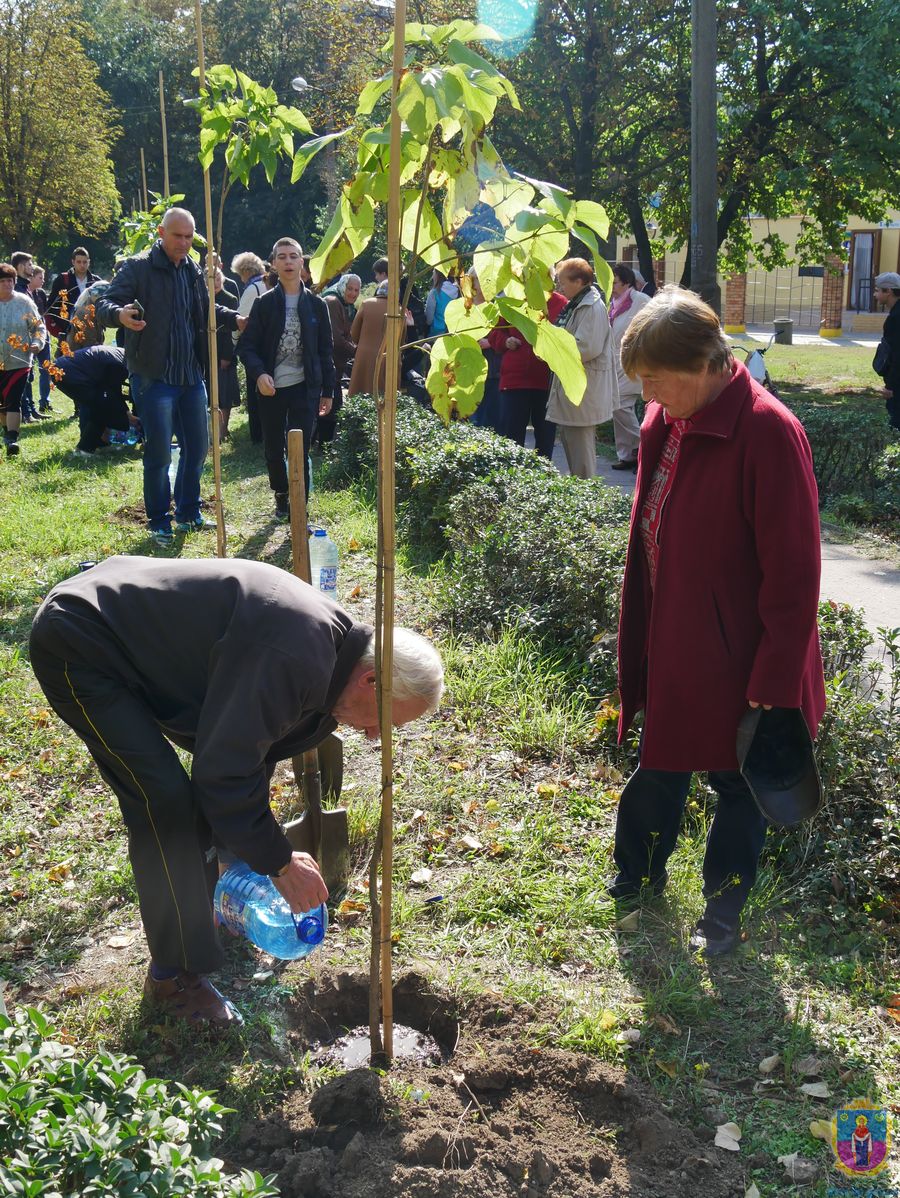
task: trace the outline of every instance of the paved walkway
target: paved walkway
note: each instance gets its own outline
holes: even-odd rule
[[[878,627],[900,627],[900,570],[889,561],[869,557],[852,546],[832,542],[823,536],[821,594],[822,598],[850,604],[863,610],[867,627],[874,634]],[[634,475],[629,472],[613,471],[609,460],[598,456],[598,472],[607,484],[617,486],[628,495],[633,493]],[[557,442],[552,460],[563,475],[569,473],[562,446]],[[533,448],[533,433],[528,429],[526,445]]]
[[[880,332],[844,333],[836,338],[825,338],[813,329],[799,330],[795,329],[793,331],[792,344],[803,346],[819,346],[825,349],[851,346],[872,348],[873,352],[881,337]],[[748,338],[767,344],[773,333],[772,325],[748,325],[746,334],[736,337],[742,342]]]

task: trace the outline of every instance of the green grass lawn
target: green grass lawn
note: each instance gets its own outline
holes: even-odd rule
[[[397,737],[395,934],[397,968],[415,963],[462,994],[496,990],[534,1009],[533,1044],[554,1043],[596,1055],[649,1082],[675,1116],[702,1124],[721,1114],[742,1126],[742,1155],[763,1196],[794,1193],[775,1158],[797,1150],[827,1170],[831,1152],[808,1131],[845,1099],[864,1095],[900,1104],[898,1030],[884,1011],[897,985],[896,948],[864,912],[841,918],[824,898],[820,907],[795,905],[768,861],[747,912],[747,941],[730,960],[709,966],[686,951],[687,937],[700,909],[700,865],[709,815],[704,787],[695,787],[666,896],[624,922],[606,895],[615,807],[624,778],[609,753],[609,727],[597,716],[598,700],[573,685],[571,664],[512,634],[487,643],[456,638],[442,627],[433,606],[434,578],[400,560],[398,618],[434,634],[446,658],[448,691],[442,711]],[[285,1057],[279,1011],[286,990],[305,978],[304,966],[262,975],[246,949],[235,950],[222,988],[235,984],[249,1023],[242,1040],[213,1047],[148,1022],[139,1005],[139,983],[146,964],[118,812],[80,743],[49,713],[27,665],[29,621],[43,594],[85,559],[153,551],[141,525],[141,458],[128,451],[86,463],[70,458],[76,425],[63,418],[25,429],[20,459],[0,462],[0,861],[0,969],[12,1000],[47,1003],[71,1040],[88,1049],[100,1042],[136,1053],[155,1073],[218,1089],[242,1117],[311,1082],[309,1062]],[[362,877],[377,817],[378,761],[361,735],[347,735],[347,788],[358,873],[321,954],[348,968],[367,970],[369,942]],[[250,446],[240,413],[232,442],[222,450],[229,553],[289,565],[288,531],[275,523],[260,449]],[[313,519],[327,524],[341,549],[340,594],[351,613],[369,620],[373,611],[376,528],[369,495],[319,488],[312,498]],[[785,350],[797,377],[852,355],[841,385],[864,386],[861,351]],[[174,554],[211,557],[216,551],[213,533],[178,539]],[[281,768],[272,793],[279,813],[293,809],[293,782]],[[808,1098],[799,1087],[815,1080],[828,1084],[829,1099]],[[783,1058],[773,1074],[761,1074],[758,1062],[777,1053]],[[825,1174],[804,1193],[825,1195]],[[108,945],[123,933],[131,947]]]

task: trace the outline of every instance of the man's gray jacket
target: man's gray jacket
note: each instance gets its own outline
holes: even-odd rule
[[[136,300],[142,304],[146,326],[141,332],[125,329],[125,351],[129,372],[156,381],[164,377],[170,350],[170,327],[174,307],[175,267],[158,241],[149,251],[127,260],[115,276],[104,296],[96,302],[96,311],[102,325],[118,328],[120,310]],[[195,355],[204,375],[208,374],[208,292],[204,275],[197,264],[187,258],[184,267],[189,270],[191,311],[190,317]],[[233,309],[216,304],[217,323],[233,331],[237,330],[237,313]]]
[[[269,807],[268,783],[275,763],[316,745],[337,726],[331,711],[369,642],[372,629],[356,622],[320,592],[273,565],[238,559],[169,560],[119,556],[65,581],[51,591],[36,615],[31,637],[32,656],[44,655],[90,667],[120,682],[145,702],[168,739],[193,753],[192,782],[196,798],[218,842],[237,852],[258,872],[274,872],[284,864],[286,841]]]

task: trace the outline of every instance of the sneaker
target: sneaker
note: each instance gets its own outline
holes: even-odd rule
[[[171,529],[161,529],[157,530],[150,530],[149,535],[152,541],[157,545],[164,548],[171,547],[174,543],[174,535]]]
[[[176,1019],[182,1020],[194,1026],[205,1026],[212,1030],[242,1027],[243,1019],[237,1008],[220,993],[207,978],[197,974],[181,971],[174,977],[157,981],[148,970],[143,989],[144,998],[162,1013]]]
[[[76,447],[72,452],[73,456],[77,458],[88,459],[93,459],[95,455],[93,451],[87,451],[78,447]]]
[[[275,493],[275,519],[277,523],[287,523],[290,518],[289,498],[287,493]]]
[[[39,410],[42,413],[53,413],[55,410],[50,402],[40,403]]]
[[[15,442],[6,442],[6,448],[7,456],[9,457],[18,456],[20,452],[20,447],[17,441]]]
[[[692,952],[698,952],[708,957],[725,955],[733,951],[740,937],[740,923],[729,924],[715,917],[705,914],[698,923],[689,941],[689,947]]]
[[[193,521],[176,521],[175,528],[176,532],[184,533],[215,530],[216,523],[205,519],[202,515],[198,515]]]

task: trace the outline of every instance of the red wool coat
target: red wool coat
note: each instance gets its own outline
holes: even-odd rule
[[[697,414],[683,436],[676,474],[663,519],[656,587],[651,589],[638,518],[666,436],[663,409],[650,402],[643,424],[619,627],[620,743],[639,709],[646,711],[641,765],[659,770],[736,770],[735,728],[749,701],[802,709],[814,736],[826,704],[817,626],[820,567],[818,502],[811,453],[803,428],[790,411],[753,381],[743,365],[735,362],[732,381],[714,402]]]
[[[499,390],[550,390],[550,371],[545,362],[537,357],[532,348],[521,333],[502,320],[487,336],[492,349],[501,356]],[[554,324],[568,301],[560,293],[552,292],[547,300],[548,318]],[[506,339],[511,336],[516,337],[521,343],[518,349],[511,350],[506,349]]]

